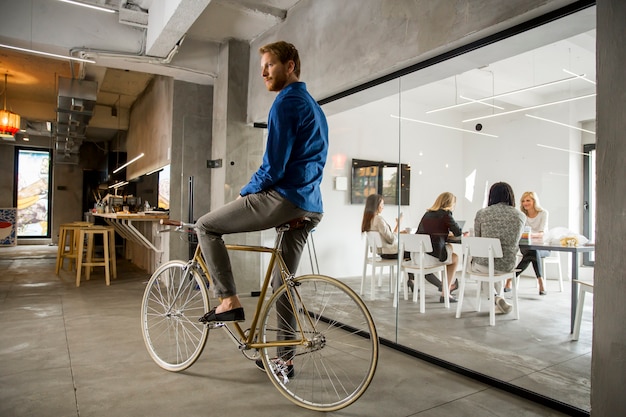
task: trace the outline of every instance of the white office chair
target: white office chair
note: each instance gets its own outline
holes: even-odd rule
[[[490,326],[495,326],[495,303],[494,297],[495,291],[494,284],[500,281],[504,281],[509,278],[513,280],[512,290],[513,306],[515,315],[515,319],[519,319],[518,297],[517,293],[518,289],[518,279],[514,270],[504,273],[496,273],[494,270],[494,258],[501,258],[503,255],[500,240],[496,238],[472,237],[464,237],[462,240],[463,254],[463,266],[460,283],[458,301],[457,305],[456,318],[460,318],[462,309],[467,278],[477,281],[478,286],[476,296],[476,311],[480,311],[481,299],[481,283],[486,281],[489,285],[488,292],[490,314],[489,319]],[[471,272],[469,262],[470,257],[481,257],[488,258],[489,266],[489,273]]]
[[[578,286],[578,301],[575,315],[574,328],[572,339],[573,341],[577,341],[579,338],[580,329],[585,298],[585,293],[593,294],[593,283],[585,282],[579,280],[575,280]]]
[[[370,298],[371,300],[375,299],[375,277],[378,276],[378,286],[382,286],[382,269],[385,267],[389,267],[389,290],[391,293],[393,282],[393,278],[395,275],[395,270],[398,263],[397,259],[383,259],[378,254],[378,248],[382,248],[382,242],[380,234],[374,231],[370,231],[366,233],[367,237],[366,242],[360,293],[361,297],[363,294],[365,281],[366,277],[367,267],[371,266]],[[377,276],[376,272],[377,269],[380,269]]]
[[[418,291],[420,295],[420,313],[425,313],[425,275],[429,273],[440,273],[442,284],[445,294],[445,299],[444,304],[446,308],[450,308],[449,297],[449,292],[446,265],[442,264],[428,267],[424,267],[424,259],[426,254],[433,251],[431,239],[429,235],[425,234],[400,234],[401,249],[400,253],[407,251],[411,253],[411,259],[402,262],[402,267],[403,271],[402,278],[402,283],[404,288],[405,300],[407,292],[408,273],[414,273],[414,281],[413,302],[417,302]],[[394,297],[394,306],[395,308],[397,296],[397,291]]]
[[[556,265],[558,269],[559,291],[563,293],[563,279],[561,263],[559,252],[554,251],[549,253],[550,255],[541,259],[544,278],[547,282],[547,272],[546,265],[551,264]]]

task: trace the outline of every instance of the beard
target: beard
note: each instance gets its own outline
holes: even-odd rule
[[[266,80],[266,86],[268,91],[277,92],[282,90],[285,86],[287,82],[287,74],[283,73],[276,73],[268,80]]]

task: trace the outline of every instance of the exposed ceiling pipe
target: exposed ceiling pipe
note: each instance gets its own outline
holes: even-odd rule
[[[77,47],[70,50],[70,54],[77,53],[83,54],[87,56],[96,57],[119,58],[130,62],[147,64],[168,66],[178,51],[186,36],[185,34],[175,45],[165,58],[145,55],[145,42],[142,42],[141,50],[137,53],[129,52],[124,52],[87,48]],[[218,74],[177,67],[177,68],[198,74],[216,78]]]

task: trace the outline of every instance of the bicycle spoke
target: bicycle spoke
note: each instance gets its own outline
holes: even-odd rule
[[[375,326],[367,307],[356,293],[340,281],[321,275],[306,275],[295,279],[291,278],[266,301],[258,322],[258,328],[250,330],[259,334],[254,340],[254,351],[259,354],[270,379],[282,394],[297,405],[316,411],[332,412],[350,405],[363,394],[371,382],[377,366],[379,344]],[[171,261],[160,266],[150,278],[143,296],[141,315],[142,333],[149,354],[160,367],[170,371],[180,371],[188,368],[198,359],[206,343],[210,326],[202,325],[197,319],[210,309],[207,290],[206,263],[198,249],[191,262]],[[267,248],[234,245],[227,249],[266,252]],[[236,335],[227,327],[236,343],[245,348],[242,334]],[[278,236],[273,252],[280,259]],[[250,356],[243,353],[250,359],[256,359],[258,355]],[[283,271],[286,278],[290,273]]]
[[[270,374],[270,379],[287,398],[304,407],[320,411],[333,411],[344,407],[355,401],[366,389],[374,375],[378,354],[378,342],[376,330],[370,315],[360,298],[344,284],[329,277],[311,275],[297,278],[297,286],[292,290],[297,306],[294,310],[284,304],[286,287],[279,289],[270,300],[263,314],[260,331],[263,342],[268,343],[278,340],[293,339],[297,346],[272,349],[262,348],[262,358],[269,369],[274,358],[278,357],[293,363],[294,377],[286,380],[283,375]]]
[[[209,308],[208,296],[202,279],[198,273],[188,265],[180,261],[172,261],[161,266],[153,275],[147,285],[142,304],[142,331],[148,351],[155,362],[163,368],[172,371],[179,371],[185,369],[195,362],[203,350],[208,334],[208,328],[196,320]]]

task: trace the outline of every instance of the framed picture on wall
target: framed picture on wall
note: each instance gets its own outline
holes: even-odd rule
[[[397,205],[409,205],[410,201],[409,196],[410,192],[410,166],[406,164],[390,163],[390,162],[353,159],[352,164],[351,197],[351,204],[364,204],[367,197],[372,194],[381,194],[386,204]]]

